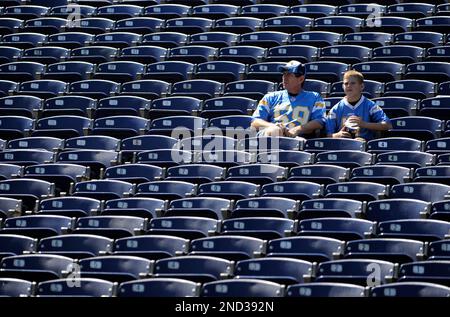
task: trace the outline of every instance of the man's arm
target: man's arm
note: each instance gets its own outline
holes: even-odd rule
[[[257,129],[266,128],[271,126],[275,126],[275,124],[262,119],[256,118],[254,118],[251,124],[251,127]]]
[[[288,130],[289,136],[293,137],[298,136],[304,134],[309,134],[313,132],[317,129],[321,129],[323,127],[321,122],[317,120],[313,120],[306,123],[306,124],[295,127]]]

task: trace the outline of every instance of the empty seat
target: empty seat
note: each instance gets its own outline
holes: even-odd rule
[[[49,65],[43,75],[43,78],[58,80],[69,82],[79,81],[87,79],[94,70],[94,65],[90,63],[81,61],[68,61]]]
[[[95,35],[82,32],[65,32],[61,33],[53,34],[48,36],[46,44],[49,45],[53,45],[58,47],[62,47],[72,49],[83,47],[88,43],[94,40]]]
[[[9,33],[17,33],[17,30],[22,27],[22,25],[23,21],[19,19],[13,18],[1,18],[0,21],[0,35],[5,35]]]
[[[186,164],[192,162],[192,153],[190,152],[173,149],[158,149],[152,150],[139,152],[136,156],[136,162],[139,163],[157,165],[155,166],[169,167],[181,164]]]
[[[282,45],[273,47],[267,50],[267,54],[266,61],[277,62],[287,62],[291,60],[295,59],[302,63],[306,63],[312,61],[318,56],[319,52],[318,48],[308,45],[288,44],[290,45]]]
[[[315,197],[320,196],[322,191],[322,186],[318,184],[305,181],[287,181],[283,182],[279,182],[264,185],[261,190],[261,196],[267,196],[284,197],[292,199],[300,200],[311,199]]]
[[[121,181],[115,180],[92,180],[94,181],[77,182],[74,186],[72,195],[97,199],[105,199],[103,200],[116,199],[121,198],[131,194],[133,191],[133,185],[129,183]]]
[[[0,274],[2,277],[21,278],[38,282],[46,280],[59,278],[63,277],[63,271],[69,270],[73,265],[73,260],[67,257],[55,255],[49,255],[34,254],[30,255],[22,255],[7,257],[2,260],[2,269],[0,270]]]
[[[380,222],[383,221],[395,220],[404,219],[418,219],[423,218],[429,209],[429,203],[415,199],[401,198],[395,199],[384,199],[382,200],[369,202],[366,212],[366,216],[368,220]]]
[[[365,32],[348,33],[344,35],[343,42],[344,44],[359,45],[371,48],[381,47],[382,46],[388,45],[392,42],[393,35],[388,33],[382,32],[373,32],[367,31]]]
[[[370,258],[398,263],[413,262],[423,258],[425,250],[423,242],[404,239],[368,239],[364,240],[357,240],[348,242],[345,249],[345,258],[361,258],[368,259]]]
[[[288,12],[292,15],[296,15],[305,16],[313,18],[324,17],[331,15],[335,15],[337,7],[332,5],[320,4],[303,4],[301,5],[297,5],[290,7],[290,12]]]
[[[144,135],[142,136],[137,136],[129,138],[123,139],[120,143],[121,152],[124,157],[124,161],[128,160],[130,154],[146,151],[162,149],[172,149],[178,141],[171,137],[159,135]]]
[[[392,166],[384,165],[378,165],[374,166],[360,167],[353,169],[350,175],[350,181],[360,181],[373,182],[392,185],[395,184],[403,183],[410,180],[411,172],[408,168],[396,165]]]
[[[434,157],[432,154],[415,151],[393,151],[389,152],[381,153],[377,155],[377,165],[381,164],[382,165],[392,165],[401,166],[409,168],[415,168],[424,167],[428,165],[432,165],[434,161]]]
[[[334,45],[332,46],[328,46],[321,49],[320,57],[320,61],[335,61],[345,63],[359,63],[367,60],[370,53],[370,49],[366,47],[357,45]]]
[[[262,25],[263,20],[258,18],[250,17],[238,16],[240,17],[233,17],[222,19],[215,21],[214,31],[218,31],[235,33],[240,34],[249,33],[254,31]]]
[[[81,61],[92,63],[103,63],[111,61],[116,57],[118,53],[118,49],[116,48],[105,46],[91,46],[87,47],[83,47],[77,48],[71,50],[70,60]]]
[[[195,78],[198,78],[214,80],[221,82],[227,82],[236,81],[240,79],[245,71],[245,64],[229,61],[213,61],[209,62],[198,64],[195,74]]]
[[[257,46],[239,45],[234,46],[219,48],[218,56],[218,60],[229,61],[233,61],[242,63],[247,64],[253,64],[257,63],[262,60],[265,55],[266,49]]]
[[[202,184],[199,187],[198,192],[198,196],[209,197],[215,197],[229,199],[241,199],[246,198],[257,195],[259,189],[258,185],[246,182],[238,181],[224,181],[220,182],[217,182]]]
[[[286,293],[287,297],[350,297],[365,297],[365,290],[363,286],[345,283],[336,283],[316,282],[314,283],[305,283],[288,286]]]
[[[440,139],[429,140],[425,145],[425,150],[427,153],[438,154],[444,154],[450,152],[450,139],[448,138],[438,138]]]
[[[203,33],[192,34],[189,39],[189,43],[192,45],[204,45],[217,48],[221,48],[230,46],[238,41],[238,35],[233,33],[225,32],[201,32]],[[214,11],[209,13],[205,13],[211,16],[215,15]],[[195,14],[195,7],[194,9],[194,16]]]
[[[401,265],[399,271],[399,282],[423,282],[436,283],[443,284],[449,286],[449,278],[447,273],[450,265],[450,261],[424,261],[418,262],[408,263]]]
[[[318,62],[312,62],[305,64],[306,71],[308,74],[308,78],[320,80],[325,80],[328,82],[334,82],[339,81],[342,77],[343,73],[349,68],[347,64],[336,62],[320,61]]]
[[[112,116],[96,119],[93,124],[92,134],[97,135],[103,135],[115,137],[121,139],[127,138],[139,135],[144,133],[148,131],[149,124],[149,120],[143,118],[130,115],[131,116],[125,116]]]
[[[20,116],[32,118],[35,117],[38,112],[41,108],[42,104],[42,100],[40,98],[31,96],[7,96],[9,97],[4,97],[0,99],[0,110],[4,116],[5,115]]]
[[[450,259],[449,254],[450,256],[448,240],[441,240],[439,241],[435,241],[430,243],[428,248],[428,252],[429,260],[446,260]]]
[[[402,282],[398,283],[390,283],[386,285],[383,285],[372,288],[370,293],[371,297],[434,297],[448,297],[450,292],[449,288],[442,285],[432,283],[420,282]]]
[[[450,100],[450,96],[439,96],[437,97],[424,99],[420,101],[419,108],[419,114],[422,116],[430,117],[443,120],[450,120],[450,116],[448,114],[448,110],[450,109],[447,105]]]
[[[190,10],[190,6],[185,5],[181,4],[170,3],[161,4],[153,5],[145,7],[144,11],[144,15],[158,18],[166,20],[168,19],[175,18],[188,15]]]
[[[0,296],[20,297],[31,296],[34,285],[34,283],[26,280],[10,278],[0,278]]]
[[[394,151],[421,151],[422,142],[418,140],[413,139],[404,137],[391,137],[389,138],[385,138],[372,140],[367,143],[367,151],[370,153],[382,153]]]
[[[122,48],[119,55],[117,59],[121,60],[132,61],[140,63],[149,63],[147,64],[159,62],[163,60],[167,54],[167,49],[162,47],[157,46],[145,45],[140,46],[134,46]]]
[[[373,100],[376,104],[382,108],[385,113],[389,118],[393,118],[406,116],[410,116],[413,110],[417,108],[418,101],[414,99],[408,97],[392,96],[387,97],[383,97],[375,98]]]
[[[288,180],[297,181],[305,181],[318,183],[322,184],[326,184],[335,183],[346,179],[348,174],[348,169],[340,166],[320,164],[311,165],[295,167],[290,170]]]
[[[408,17],[409,18],[419,18],[427,16],[434,12],[434,5],[425,3],[403,3],[399,4],[392,4],[387,7],[387,14],[391,15]]]
[[[128,216],[91,216],[87,217],[79,218],[78,219],[75,225],[74,233],[81,234],[89,234],[98,235],[114,239],[132,236],[136,233],[142,233],[145,229],[147,221],[143,218]]]
[[[2,234],[0,237],[1,244],[0,245],[0,260],[8,256],[21,255],[26,253],[35,251],[37,244],[37,240],[30,237],[18,235],[8,234]]]
[[[120,159],[117,152],[104,150],[98,150],[82,149],[80,150],[73,150],[61,152],[57,156],[56,162],[60,163],[75,164],[86,166],[90,167],[93,178],[98,178],[100,174],[100,168],[106,168],[118,162]]]
[[[424,80],[411,80],[402,80],[391,82],[385,84],[385,89],[384,96],[400,96],[409,97],[417,99],[424,99],[429,97],[433,97],[435,93],[435,84],[432,82]]]
[[[409,18],[404,17],[392,16],[382,16],[376,18],[375,22],[373,22],[373,18],[366,19],[365,24],[364,30],[371,30],[374,26],[382,28],[384,32],[391,33],[398,33],[410,31],[413,25],[413,20]]]
[[[322,47],[331,46],[337,44],[341,39],[342,35],[339,33],[323,31],[310,31],[308,32],[303,32],[292,34],[291,39],[291,43],[301,45],[308,45],[318,47]]]
[[[172,96],[181,96],[179,95],[189,96],[200,99],[206,99],[213,98],[221,92],[222,88],[222,84],[216,81],[203,79],[196,79],[192,80],[188,80],[175,83],[172,88]]]
[[[27,236],[38,239],[62,234],[67,232],[72,226],[72,219],[64,216],[46,215],[33,215],[31,216],[24,216],[6,219],[3,227],[0,231],[1,234],[10,234]]]
[[[416,169],[414,173],[414,177],[413,181],[418,182],[423,182],[438,183],[450,185],[448,179],[450,175],[450,166],[434,166],[432,167],[424,167]]]
[[[383,221],[378,224],[377,233],[380,238],[395,238],[412,239],[422,241],[432,241],[444,239],[448,236],[449,223],[444,221],[427,219],[405,219],[401,220]]]
[[[346,16],[329,16],[325,17],[320,17],[314,20],[314,30],[321,31],[328,31],[332,30],[336,32],[343,33],[349,33],[359,31],[363,23],[363,19],[354,17]]]
[[[42,98],[49,98],[58,96],[63,94],[66,90],[66,86],[67,84],[61,81],[55,80],[35,80],[31,81],[22,82],[19,86],[18,93],[24,95],[31,95],[36,96]]]
[[[115,62],[111,62],[99,64],[93,78],[109,80],[117,82],[123,82],[135,80],[144,72],[144,65],[136,62],[124,61],[119,61]]]
[[[156,180],[162,178],[162,169],[159,167],[149,165],[135,164],[123,164],[125,165],[110,166],[105,170],[103,175],[105,179],[117,179],[136,184]]]
[[[142,11],[142,7],[135,5],[121,4],[116,5],[110,5],[100,7],[97,9],[96,16],[113,19],[114,20],[119,20],[129,18],[140,15]]]
[[[0,66],[0,74],[2,75],[2,79],[14,81],[27,81],[36,79],[38,74],[44,72],[45,65],[34,61],[21,61],[19,62],[5,63]]]
[[[357,70],[363,74],[365,79],[373,80],[382,82],[389,81],[394,81],[400,79],[400,77],[404,72],[404,65],[399,63],[387,61],[372,61],[360,63],[353,65],[353,69]]]
[[[427,31],[445,33],[447,29],[450,24],[450,17],[446,16],[430,16],[432,17],[427,17],[419,19],[416,20],[416,24],[415,29],[419,31]]]
[[[349,240],[362,239],[370,236],[374,230],[374,223],[366,220],[345,218],[331,218],[309,219],[301,220],[298,227],[298,235],[303,236],[323,236],[347,241]]]
[[[187,197],[193,195],[195,191],[196,187],[194,184],[186,182],[176,181],[153,181],[155,182],[142,183],[137,186],[136,191],[136,197],[147,197],[161,199],[172,200]]]
[[[385,13],[386,9],[384,6],[377,4],[366,4],[354,3],[356,4],[351,4],[341,5],[338,9],[338,15],[351,16],[363,18],[367,18],[370,14],[381,14]]]
[[[188,35],[183,33],[173,32],[169,32],[160,32],[148,34],[143,36],[142,43],[148,45],[154,45],[166,48],[172,48],[177,47],[184,44],[188,41]]]
[[[96,149],[114,151],[118,148],[119,141],[118,139],[106,136],[81,136],[83,137],[78,137],[66,139],[64,143],[64,150],[85,149],[89,149],[93,150]]]
[[[248,152],[255,153],[273,152],[281,150],[294,151],[298,150],[303,146],[301,141],[297,139],[293,138],[283,137],[270,137],[263,136],[259,137],[256,137],[240,140],[237,147]]]
[[[323,152],[316,154],[316,162],[319,164],[324,164],[335,165],[350,168],[359,167],[365,165],[369,165],[372,161],[372,155],[368,153],[356,151],[346,150],[339,150],[337,151],[331,151]]]
[[[426,60],[429,61],[437,61],[448,62],[449,60],[448,56],[450,49],[448,46],[433,46],[435,47],[428,48],[426,51]]]
[[[80,217],[89,216],[98,212],[99,212],[101,206],[99,201],[91,198],[83,197],[73,197],[67,196],[65,197],[59,197],[44,199],[39,202],[36,212],[45,215],[57,215],[71,217]]]
[[[18,116],[0,116],[0,137],[7,140],[19,138],[23,137],[29,133],[33,126],[33,120],[29,118]]]
[[[170,61],[162,61],[150,64],[146,68],[144,78],[155,79],[164,81],[172,83],[189,79],[192,75],[194,71],[194,65],[190,62],[175,60]]]
[[[429,202],[433,202],[445,199],[449,194],[450,186],[441,184],[433,183],[429,183],[423,182],[421,183],[415,183],[401,184],[393,186],[390,193],[390,197],[395,198],[408,198],[417,199]]]
[[[390,120],[394,129],[388,131],[388,136],[407,137],[428,141],[429,140],[438,137],[440,132],[442,128],[442,124],[441,120],[426,117],[416,116],[410,117],[401,117]]]
[[[289,218],[297,209],[296,201],[288,198],[278,197],[258,197],[256,198],[248,198],[239,200],[234,207],[231,215],[233,218],[250,217],[274,217]]]
[[[282,167],[276,165],[268,164],[253,164],[249,165],[243,165],[229,168],[227,173],[226,180],[239,181],[246,181],[257,184],[266,184],[274,182],[283,180],[286,174],[286,169]]]
[[[260,100],[266,93],[276,91],[275,83],[262,80],[242,80],[238,81],[231,82],[226,84],[224,91],[224,96],[239,96],[246,97],[257,100]]]
[[[190,164],[186,165],[183,165],[171,167],[167,169],[165,180],[178,180],[185,181],[198,184],[212,182],[223,179],[225,173],[224,169],[218,166],[203,164]]]
[[[361,259],[359,260],[346,259],[342,260],[338,260],[321,263],[318,269],[320,272],[316,278],[316,282],[340,282],[357,284],[362,285],[367,285],[368,280],[373,286],[388,283],[392,278],[394,274],[394,263],[378,260]],[[376,267],[379,273],[377,276],[371,275],[373,271],[374,267]]]
[[[242,151],[224,150],[217,150],[219,151],[211,152],[207,151],[200,154],[201,157],[197,159],[197,162],[202,163],[209,164],[213,164],[222,167],[230,167],[239,165],[244,164],[248,164],[252,162],[252,157],[251,153],[246,152]]]
[[[230,201],[226,199],[214,197],[194,197],[192,198],[187,198],[177,199],[170,202],[168,208],[164,214],[164,216],[190,216],[207,217],[217,219],[222,219],[226,217],[228,212],[231,208]],[[216,228],[216,224],[212,227],[209,228]]]
[[[362,210],[362,203],[359,201],[343,198],[321,198],[317,199],[306,200],[302,202],[299,210],[296,217],[300,219],[308,219],[330,217],[345,217],[356,218],[356,216],[361,214]]]
[[[118,297],[193,297],[197,296],[199,284],[191,281],[177,278],[153,278],[149,279],[143,279],[121,283],[118,292]]]
[[[86,32],[91,34],[95,34],[95,35],[104,33],[114,28],[114,20],[98,17],[89,17],[87,18],[82,18],[74,20],[66,29],[67,31],[74,32]]]
[[[238,15],[239,7],[234,5],[217,3],[219,4],[210,4],[195,6],[192,9],[191,15],[197,17],[201,17],[208,18],[216,20]]]
[[[104,237],[92,235],[71,234],[45,238],[40,240],[37,250],[40,254],[53,254],[78,259],[97,256],[102,252],[107,252],[112,249],[113,240]]]
[[[211,30],[214,21],[208,18],[192,17],[183,17],[179,18],[170,19],[166,20],[165,27],[164,29],[169,32],[178,32],[186,34],[194,34],[204,32]]]
[[[414,32],[408,32],[396,34],[394,38],[394,43],[401,45],[410,45],[417,46],[425,48],[428,48],[441,45],[444,41],[444,37],[443,34],[434,32],[416,31]]]
[[[372,54],[372,60],[377,61],[389,61],[401,63],[406,64],[414,63],[420,61],[423,57],[425,52],[424,48],[419,47],[410,45],[390,45],[385,47],[374,48]]]
[[[219,236],[215,237],[210,237],[192,240],[190,250],[190,255],[198,255],[213,256],[230,260],[238,261],[239,260],[252,258],[264,252],[264,244],[263,240],[251,237],[237,236]]]
[[[18,48],[9,46],[4,46],[0,47],[0,62],[3,64],[11,62],[18,59],[22,53],[22,50]]]
[[[282,286],[279,284],[263,280],[245,279],[229,279],[229,280],[204,283],[201,294],[202,297],[238,297],[236,296],[245,297],[278,297],[282,296]]]
[[[199,133],[205,129],[207,123],[206,119],[200,117],[188,116],[172,116],[168,117],[164,117],[156,119],[152,121],[150,127],[149,134],[165,135],[169,135],[174,138],[183,138],[190,137],[196,133]]]
[[[2,43],[7,45],[10,46],[22,49],[32,48],[33,47],[38,46],[38,44],[42,44],[46,39],[46,35],[38,33],[34,33],[30,32],[31,33],[20,33],[10,34],[3,36],[2,41]]]
[[[295,33],[305,31],[310,29],[313,23],[312,19],[306,17],[294,16],[278,16],[265,19],[262,26],[263,30],[277,31],[291,33]]]
[[[30,19],[25,22],[23,28],[26,28],[27,31],[45,34],[53,34],[58,33],[67,26],[67,20],[57,17],[41,17],[43,18]]]
[[[22,170],[21,166],[12,164],[8,164],[0,163],[0,180],[4,180],[12,178],[18,176],[20,176],[22,172],[21,170]]]
[[[294,226],[294,220],[271,217],[255,217],[229,219],[225,220],[222,225],[222,234],[227,235],[235,235],[248,236],[266,240],[281,238],[292,233]]]
[[[167,60],[174,60],[183,61],[191,63],[197,63],[197,64],[206,62],[212,59],[216,54],[217,48],[201,45],[193,45],[191,46],[185,46],[173,48],[169,51]]]
[[[150,106],[150,101],[142,97],[122,95],[123,96],[116,96],[105,98],[100,100],[96,106],[95,113],[95,118],[102,118],[112,116],[126,115],[130,116],[134,116],[138,117],[140,113],[146,111]]]
[[[194,239],[203,238],[216,233],[218,229],[219,224],[217,220],[205,217],[199,213],[200,217],[194,216],[190,216],[187,208],[186,214],[189,216],[175,216],[155,218],[150,221],[149,229],[146,234],[155,235],[168,235],[188,239]],[[181,215],[184,212],[180,212]]]
[[[330,198],[348,198],[363,201],[371,201],[379,199],[387,195],[387,188],[385,185],[368,182],[346,182],[344,183],[339,183],[331,184],[327,185],[325,192],[325,197]]]
[[[74,297],[78,296],[89,297],[109,297],[113,295],[114,284],[111,282],[99,279],[89,278],[79,278],[79,287],[70,286],[70,283],[67,283],[67,279],[53,280],[48,281],[39,283],[37,290],[36,296],[41,297],[55,297],[59,296],[68,297]]]
[[[9,164],[15,164],[19,165],[24,166],[39,164],[49,163],[53,161],[53,152],[48,151],[44,150],[34,149],[19,149],[17,150],[6,150],[0,153],[0,161]]]

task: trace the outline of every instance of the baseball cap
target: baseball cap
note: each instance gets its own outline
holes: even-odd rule
[[[290,61],[283,66],[279,66],[279,68],[278,68],[280,72],[287,72],[292,73],[298,75],[305,75],[305,66],[301,63],[297,61],[293,60],[291,61]]]

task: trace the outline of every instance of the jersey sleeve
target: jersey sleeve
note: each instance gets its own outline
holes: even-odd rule
[[[252,116],[254,120],[255,119],[261,119],[266,121],[270,121],[270,106],[269,95],[265,95],[259,102]]]
[[[374,103],[370,109],[369,111],[370,117],[372,121],[377,123],[384,122],[390,122],[390,120],[381,108],[380,106]]]
[[[337,114],[338,108],[336,104],[329,112],[328,116],[326,118],[325,128],[326,130],[326,134],[329,135],[337,132],[338,128],[339,128],[337,122]]]
[[[325,104],[323,99],[319,94],[315,100],[312,110],[311,116],[311,120],[315,120],[318,121],[323,125],[325,125],[326,121],[326,109]]]

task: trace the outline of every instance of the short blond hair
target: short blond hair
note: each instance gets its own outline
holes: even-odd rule
[[[364,81],[364,77],[363,74],[355,70],[349,70],[344,73],[343,77],[344,81],[346,78],[352,77],[356,78],[359,82],[361,85]]]

